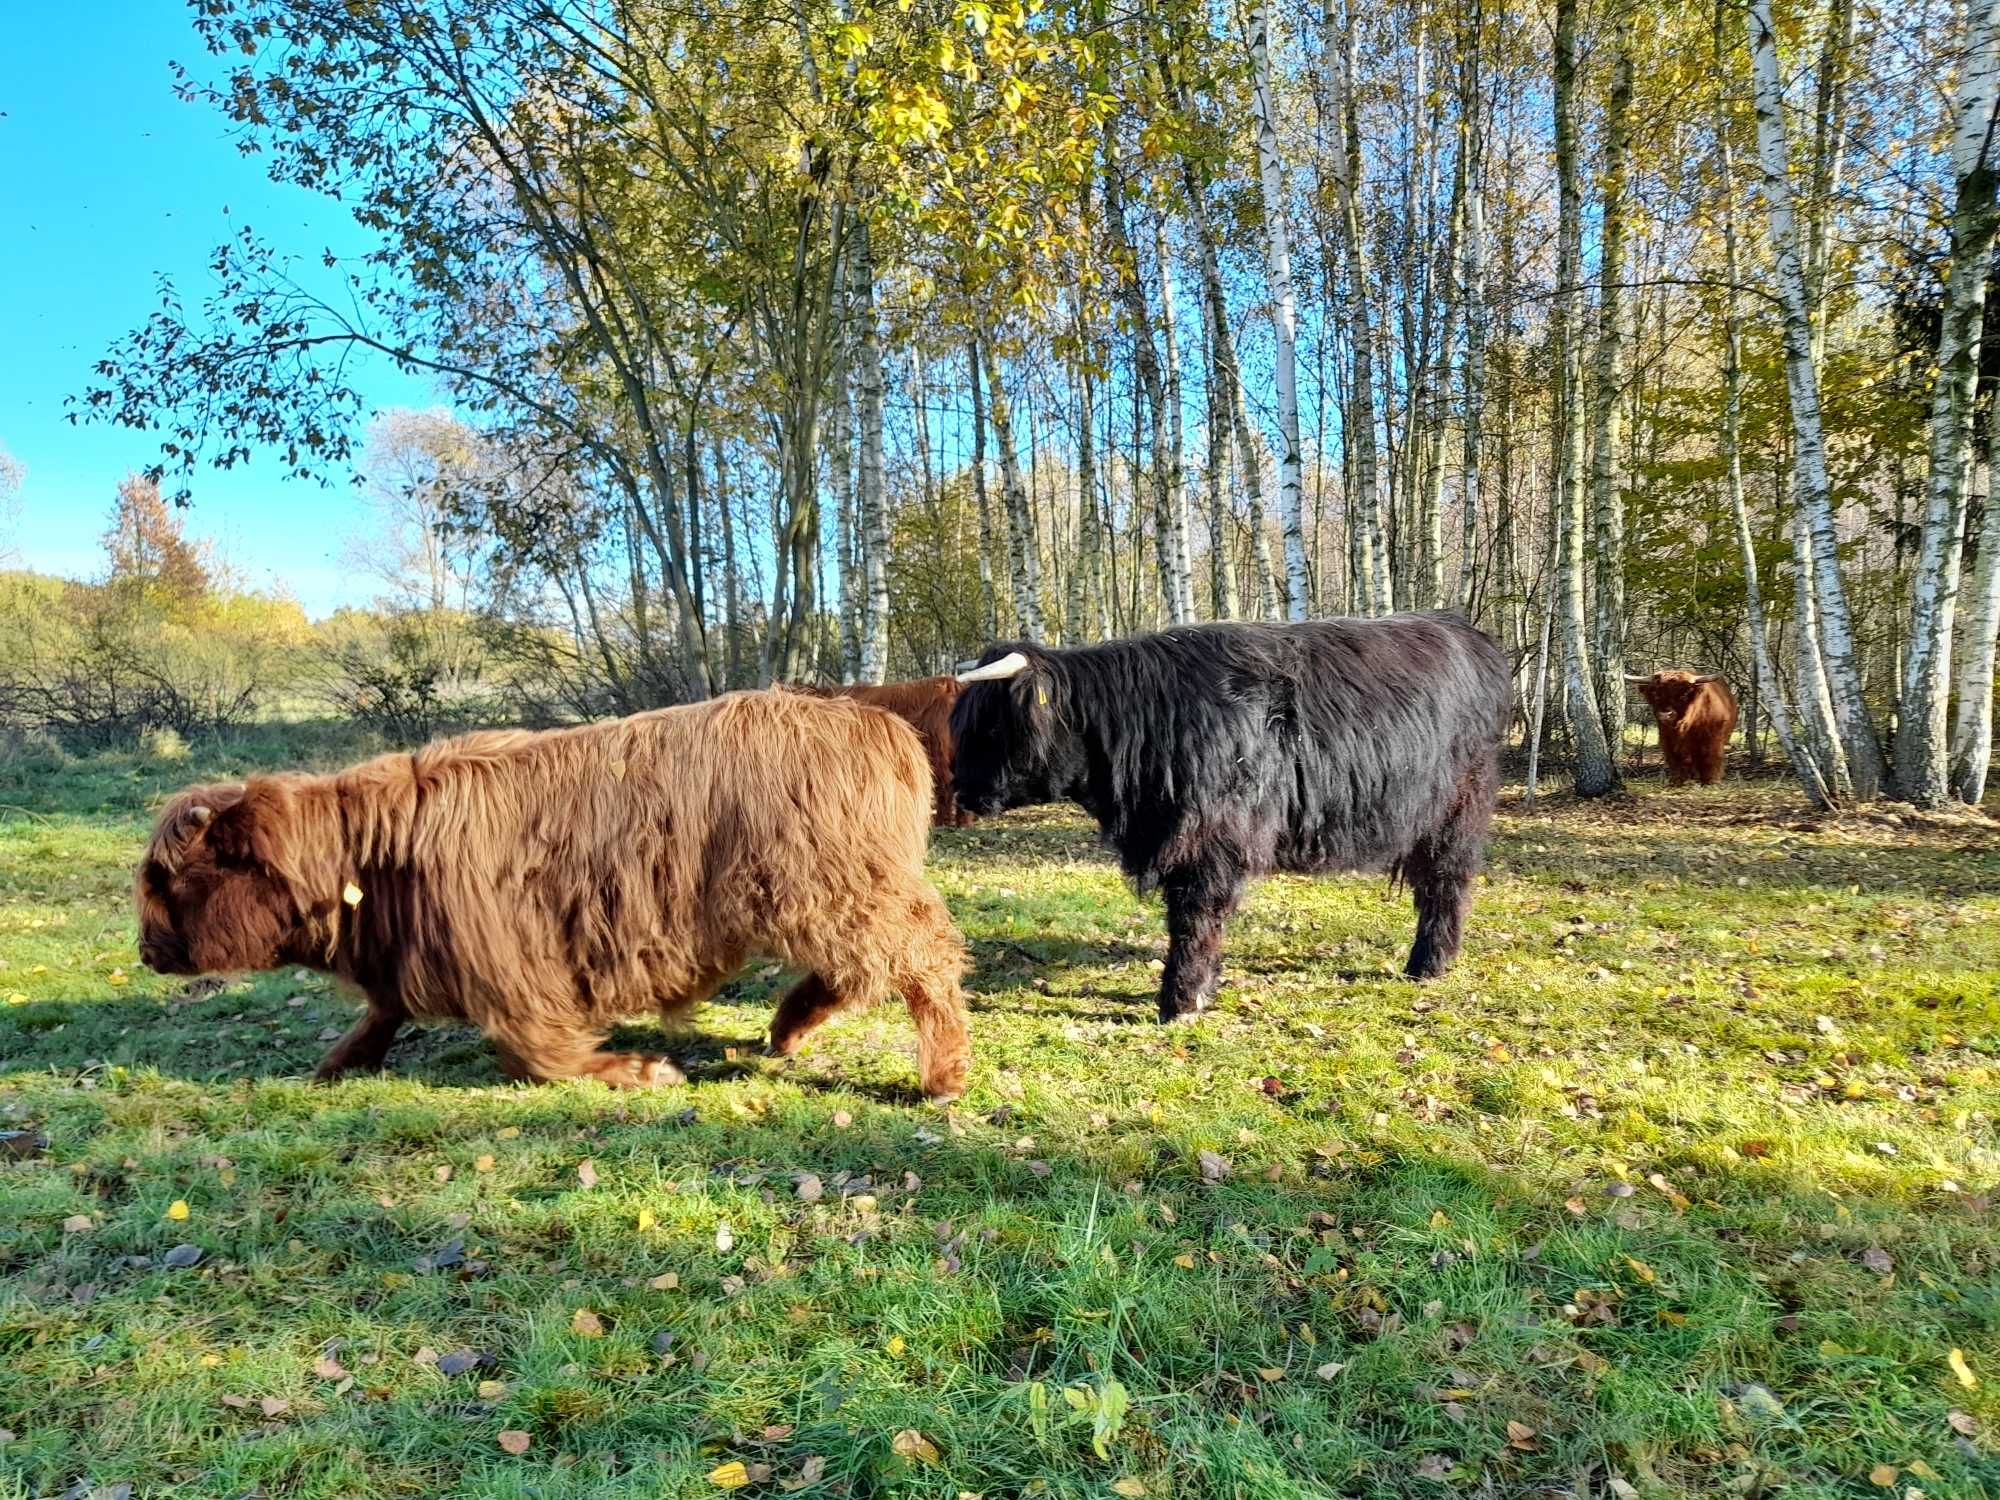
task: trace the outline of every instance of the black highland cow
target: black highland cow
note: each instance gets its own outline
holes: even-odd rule
[[[1268,872],[1387,871],[1409,884],[1419,921],[1406,972],[1420,978],[1442,974],[1458,950],[1496,796],[1498,747],[1510,713],[1509,667],[1496,643],[1454,615],[1428,614],[1290,624],[1223,624],[1189,627],[1089,647],[1053,650],[1026,643],[994,645],[969,672],[952,717],[954,779],[960,804],[976,816],[1067,798],[1090,812],[1140,890],[1162,890],[1171,943],[1159,1001],[1162,1021],[1187,1016],[1205,1006],[1219,979],[1222,930],[1251,878]]]

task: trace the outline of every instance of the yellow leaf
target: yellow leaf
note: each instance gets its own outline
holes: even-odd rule
[[[10,1005],[20,1005],[28,1003],[28,997],[25,993],[17,991],[10,991],[6,997],[6,1003]]]
[[[531,1436],[527,1431],[517,1430],[503,1430],[498,1435],[498,1444],[505,1452],[517,1456],[527,1451],[532,1441]]]
[[[1883,1463],[1875,1466],[1870,1470],[1869,1478],[1871,1483],[1880,1488],[1893,1488],[1899,1476],[1899,1469],[1894,1465]]]
[[[120,968],[111,972],[107,977],[107,983],[113,986],[123,986],[129,982],[129,976]]]
[[[893,1357],[902,1355],[906,1348],[906,1342],[902,1335],[895,1335],[888,1340],[885,1346],[887,1352]]]
[[[914,1429],[906,1429],[896,1433],[892,1440],[892,1451],[901,1457],[935,1463],[940,1459],[940,1452],[930,1440]]]
[[[1977,1376],[1972,1372],[1961,1350],[1953,1347],[1948,1354],[1947,1362],[1960,1384],[1967,1389],[1976,1389],[1979,1383]]]
[[[1652,1268],[1643,1262],[1628,1256],[1624,1258],[1627,1264],[1642,1281],[1652,1283],[1656,1281],[1656,1275]]]
[[[1506,1429],[1509,1446],[1524,1451],[1531,1451],[1537,1446],[1535,1429],[1517,1421],[1511,1420],[1506,1424]]]
[[[656,1216],[651,1210],[642,1208],[638,1214],[636,1224],[637,1230],[643,1232],[655,1226],[657,1222]]]
[[[1125,1476],[1111,1483],[1110,1488],[1114,1493],[1132,1500],[1148,1495],[1149,1491],[1143,1481],[1135,1477]]]
[[[480,1382],[477,1388],[477,1393],[480,1398],[486,1400],[497,1400],[505,1396],[507,1389],[506,1383],[498,1380],[485,1380]]]
[[[497,1131],[497,1138],[504,1140],[517,1138],[521,1133],[519,1127],[510,1126]]]
[[[744,1487],[750,1483],[749,1474],[744,1464],[739,1461],[730,1461],[719,1466],[710,1472],[707,1477],[710,1483],[726,1489],[732,1489]]]
[[[1185,1269],[1193,1269],[1196,1264],[1194,1256],[1188,1253],[1183,1253],[1174,1257],[1174,1264]]]
[[[679,1279],[676,1272],[667,1272],[651,1279],[648,1284],[654,1290],[675,1290],[679,1284]]]
[[[1283,1380],[1286,1372],[1280,1367],[1259,1367],[1257,1373],[1263,1381],[1273,1383]]]
[[[497,1159],[490,1153],[477,1157],[474,1164],[476,1172],[483,1173],[492,1171]]]
[[[190,1217],[190,1211],[187,1202],[183,1199],[176,1199],[165,1212],[165,1217],[170,1220],[177,1221],[185,1221]]]
[[[1433,1229],[1441,1229],[1450,1225],[1450,1217],[1440,1209],[1434,1211],[1429,1220],[1429,1226]]]
[[[604,1336],[605,1329],[600,1316],[590,1309],[578,1309],[573,1316],[571,1325],[574,1332],[585,1337],[595,1338]]]

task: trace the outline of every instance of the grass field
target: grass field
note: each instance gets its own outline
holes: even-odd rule
[[[0,768],[0,1124],[0,1160],[0,1495],[575,1497],[753,1494],[965,1496],[1995,1496],[2000,1486],[2000,826],[1984,820],[1815,819],[1778,786],[1637,793],[1611,806],[1508,803],[1461,966],[1425,988],[1395,979],[1413,921],[1381,880],[1268,881],[1233,927],[1218,1014],[1168,1031],[1150,1020],[1162,927],[1070,815],[1021,815],[937,838],[933,869],[973,948],[973,1091],[948,1113],[917,1100],[905,1018],[892,1007],[839,1022],[789,1064],[754,1055],[780,975],[753,971],[671,1044],[695,1081],[654,1096],[508,1084],[476,1033],[430,1030],[400,1045],[387,1073],[322,1089],[302,1078],[352,1008],[317,978],[267,975],[204,994],[138,968],[127,891],[150,800],[169,787],[282,752],[267,744],[167,763],[124,757]]]

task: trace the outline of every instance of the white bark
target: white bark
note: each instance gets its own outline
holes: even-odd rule
[[[838,645],[841,681],[853,681],[859,662],[859,629],[861,602],[861,586],[854,542],[854,449],[851,405],[846,372],[842,370],[833,393],[827,424],[828,462],[833,493],[838,597]]]
[[[1237,468],[1244,484],[1258,614],[1257,618],[1274,621],[1284,617],[1277,581],[1278,573],[1271,550],[1267,515],[1264,500],[1263,458],[1256,430],[1250,420],[1240,377],[1232,382],[1231,397]]]
[[[1809,535],[1820,654],[1856,796],[1865,802],[1881,794],[1886,773],[1879,739],[1865,700],[1851,617],[1839,565],[1837,524],[1826,460],[1811,315],[1789,172],[1789,151],[1771,0],[1749,0],[1750,39],[1760,165],[1779,300],[1795,448],[1796,486]]]
[[[1354,84],[1358,35],[1350,12],[1336,50],[1336,17],[1330,2],[1325,11],[1327,68],[1335,68],[1333,114],[1341,134],[1329,159],[1336,183],[1346,259],[1346,309],[1354,361],[1350,407],[1345,422],[1351,454],[1359,524],[1355,529],[1360,613],[1381,614],[1395,608],[1376,433],[1375,326],[1366,239],[1358,205],[1362,159]]]
[[[1232,360],[1227,349],[1229,336],[1225,318],[1219,316],[1212,300],[1205,300],[1203,320],[1209,357],[1206,415],[1207,450],[1206,479],[1209,512],[1212,618],[1233,621],[1241,612],[1231,545],[1232,508],[1229,502]]]
[[[986,441],[987,427],[983,393],[982,353],[979,341],[976,337],[967,345],[971,403],[973,450],[971,469],[980,536],[978,563],[985,633],[990,641],[999,634],[998,592],[994,574],[995,556],[1002,544],[993,520],[987,477]]]
[[[1976,805],[1983,800],[1992,756],[1996,655],[1996,634],[2000,634],[2000,502],[1990,493],[1985,498],[1976,568],[1966,612],[1965,638],[1958,665],[1958,700],[1951,747],[1951,772],[1953,787],[1960,800]]]
[[[1568,708],[1575,748],[1574,787],[1580,796],[1600,796],[1619,787],[1618,769],[1607,741],[1594,690],[1585,606],[1585,445],[1581,335],[1581,213],[1575,134],[1576,0],[1557,0],[1554,72],[1555,143],[1559,191],[1557,293],[1551,308],[1552,337],[1557,353],[1562,437],[1558,452],[1557,509],[1558,549],[1557,588],[1562,618]]]
[[[1480,0],[1472,0],[1461,100],[1462,152],[1466,165],[1465,207],[1461,249],[1461,297],[1465,310],[1465,345],[1462,399],[1463,412],[1462,513],[1461,557],[1454,593],[1455,608],[1470,616],[1473,608],[1474,574],[1481,499],[1481,471],[1486,369],[1484,170],[1484,91],[1480,65],[1483,19]]]
[[[1185,437],[1172,263],[1164,213],[1154,218],[1154,246],[1160,286],[1162,342],[1164,361],[1165,430],[1156,441],[1156,454],[1165,458],[1165,480],[1157,489],[1165,503],[1160,536],[1160,548],[1169,618],[1177,624],[1196,620],[1185,474]]]
[[[1017,626],[1022,636],[1031,641],[1044,640],[1044,625],[1040,605],[1039,552],[1028,501],[1022,482],[1014,443],[1011,407],[1001,379],[998,365],[989,346],[982,351],[986,359],[989,413],[1000,467],[1003,499],[1007,520],[1011,566],[1010,576]]]
[[[1304,524],[1302,462],[1296,379],[1296,308],[1287,223],[1283,165],[1278,144],[1269,42],[1271,0],[1256,0],[1251,12],[1249,47],[1252,62],[1261,187],[1265,221],[1265,245],[1276,350],[1276,380],[1281,447],[1280,456],[1281,517],[1284,531],[1288,618],[1306,620],[1311,606]]]
[[[1630,0],[1620,0],[1610,18],[1615,53],[1605,119],[1605,141],[1601,208],[1602,236],[1592,471],[1596,586],[1593,651],[1594,683],[1605,734],[1615,756],[1622,748],[1625,723],[1624,651],[1625,599],[1623,566],[1624,512],[1618,460],[1623,442],[1627,177],[1634,64]]]
[[[866,220],[856,227],[852,279],[852,310],[859,323],[855,393],[860,432],[858,480],[858,547],[864,593],[860,609],[857,672],[859,682],[880,685],[887,677],[890,601],[887,568],[889,542],[884,491],[883,458],[884,381],[874,296],[874,273]]]
[[[1904,798],[1922,807],[1941,807],[1953,797],[1947,751],[1947,714],[1953,642],[1972,461],[1974,406],[1983,333],[1984,299],[2000,217],[1995,185],[2000,182],[1995,113],[2000,81],[2000,0],[1974,0],[1967,24],[1967,45],[1956,95],[1953,164],[1956,187],[1950,271],[1946,286],[1929,434],[1930,465],[1895,748],[1898,787]]]

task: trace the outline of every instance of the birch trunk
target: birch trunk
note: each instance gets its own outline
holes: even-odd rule
[[[1284,175],[1277,134],[1269,40],[1272,0],[1255,0],[1250,17],[1249,49],[1252,61],[1261,189],[1265,220],[1265,248],[1273,315],[1277,395],[1279,412],[1281,515],[1284,534],[1288,618],[1297,621],[1309,618],[1311,604],[1303,508],[1303,479],[1296,379],[1296,307],[1286,214]]]
[[[1996,84],[2000,84],[2000,0],[1974,0],[1967,24],[1967,43],[1956,98],[1953,152],[1956,198],[1952,222],[1951,267],[1946,286],[1929,435],[1930,466],[1895,747],[1897,783],[1904,798],[1920,807],[1938,808],[1953,799],[1946,738],[1953,642],[1972,461],[1974,407],[1982,344],[1984,303],[2000,212],[1995,186],[2000,183],[2000,149],[1996,149]]]
[[[989,345],[984,350],[989,397],[988,409],[1000,466],[1003,500],[1007,518],[1010,555],[1010,577],[1017,627],[1022,636],[1034,642],[1044,639],[1044,626],[1040,606],[1039,553],[1026,494],[1022,486],[1013,434],[1011,407]]]
[[[1460,297],[1465,309],[1465,343],[1462,398],[1461,558],[1453,596],[1455,607],[1470,619],[1475,611],[1475,563],[1481,498],[1481,469],[1486,370],[1484,171],[1484,94],[1482,74],[1483,17],[1481,0],[1472,0],[1461,84],[1462,153],[1466,177]]]
[[[887,568],[889,545],[883,470],[884,383],[874,295],[874,271],[866,220],[857,225],[852,275],[852,310],[859,323],[855,393],[860,432],[858,480],[858,545],[863,592],[858,627],[857,677],[861,683],[880,684],[887,678],[890,602]]]
[[[1065,621],[1065,644],[1077,645],[1109,634],[1103,616],[1100,514],[1096,494],[1094,435],[1095,415],[1090,346],[1079,326],[1077,470],[1078,558],[1071,574],[1070,596]]]
[[[1622,749],[1626,716],[1624,640],[1625,600],[1623,565],[1624,513],[1618,459],[1623,440],[1627,182],[1634,67],[1631,0],[1618,0],[1609,19],[1615,50],[1605,120],[1605,142],[1601,210],[1602,234],[1592,476],[1595,547],[1594,683],[1606,739],[1614,755]]]
[[[1827,469],[1811,315],[1789,173],[1789,155],[1771,0],[1748,0],[1759,155],[1778,293],[1795,448],[1796,486],[1809,537],[1821,660],[1856,798],[1866,801],[1881,795],[1886,774],[1880,743],[1865,700],[1850,611],[1839,566],[1837,521]]]
[[[713,489],[717,505],[723,546],[725,655],[726,689],[741,685],[742,649],[742,582],[736,550],[727,466],[721,437],[713,437],[712,448],[715,477]]]
[[[852,409],[844,370],[833,396],[827,423],[829,476],[833,493],[838,605],[838,632],[839,670],[842,682],[853,681],[860,659],[861,586],[854,541],[855,484]]]
[[[1961,801],[1977,806],[1984,797],[1992,754],[1996,653],[1996,635],[2000,635],[2000,502],[1992,495],[1985,496],[1975,572],[1968,603],[1963,650],[1958,663],[1958,698],[1951,749],[1952,786]]]
[[[1772,660],[1753,532],[1748,513],[1741,466],[1742,374],[1742,323],[1733,148],[1727,95],[1718,91],[1715,124],[1725,261],[1724,428],[1725,479],[1744,573],[1749,631],[1752,643],[1757,689],[1752,703],[1760,703],[1803,789],[1817,806],[1831,806],[1831,794],[1825,774],[1793,730],[1783,690]],[[1724,17],[1729,0],[1718,0],[1714,20],[1714,76],[1725,77]],[[1750,733],[1755,748],[1755,728]]]
[[[1425,375],[1426,392],[1437,391],[1426,414],[1426,446],[1418,523],[1418,579],[1424,608],[1441,610],[1445,605],[1443,528],[1444,454],[1448,426],[1447,395],[1452,353],[1457,340],[1461,309],[1460,295],[1456,290],[1446,290],[1440,342],[1431,365],[1440,376]],[[1443,265],[1449,267],[1456,263],[1464,213],[1465,163],[1462,155],[1455,173]]]
[[[1360,515],[1360,576],[1363,614],[1382,614],[1395,607],[1377,440],[1377,394],[1375,384],[1375,325],[1371,305],[1371,283],[1365,235],[1358,205],[1362,160],[1354,79],[1357,69],[1358,34],[1350,11],[1340,47],[1336,104],[1340,138],[1331,155],[1343,228],[1348,283],[1345,301],[1354,362],[1350,422],[1354,478]],[[1331,3],[1326,7],[1328,66],[1333,66],[1334,20]]]
[[[1841,737],[1819,647],[1818,605],[1813,572],[1810,535],[1801,506],[1795,504],[1791,523],[1795,598],[1795,680],[1804,739],[1830,804],[1843,805],[1855,800],[1852,776]]]
[[[1550,315],[1559,376],[1558,417],[1561,428],[1557,475],[1558,593],[1562,618],[1568,707],[1575,750],[1574,783],[1578,796],[1601,796],[1619,788],[1619,772],[1607,741],[1593,683],[1585,605],[1584,411],[1579,306],[1581,298],[1581,207],[1574,119],[1576,87],[1576,0],[1557,0],[1554,71],[1555,142],[1559,190],[1557,290]]]
[[[1167,419],[1165,436],[1166,482],[1162,488],[1167,503],[1162,547],[1167,557],[1171,604],[1170,617],[1177,623],[1193,622],[1197,617],[1193,592],[1190,517],[1185,470],[1185,434],[1172,262],[1164,213],[1154,218],[1154,244],[1160,286],[1162,345],[1164,357],[1164,397]]]
[[[1218,320],[1212,304],[1205,299],[1203,322],[1209,359],[1209,376],[1206,407],[1207,448],[1206,481],[1211,539],[1211,614],[1216,620],[1235,620],[1241,615],[1241,609],[1231,543],[1232,523],[1229,464],[1233,372],[1226,348],[1229,336],[1226,323]]]
[[[989,640],[999,637],[998,593],[994,578],[993,563],[999,545],[993,520],[987,481],[986,446],[987,423],[982,390],[982,359],[980,341],[975,336],[968,344],[968,363],[971,403],[973,452],[971,469],[980,536],[978,568],[984,615],[984,632]]]
[[[1247,523],[1250,532],[1252,565],[1259,618],[1274,621],[1284,617],[1283,601],[1278,588],[1278,572],[1270,546],[1269,527],[1264,501],[1263,460],[1257,432],[1250,419],[1240,377],[1231,383],[1232,416],[1237,466],[1245,488]]]

